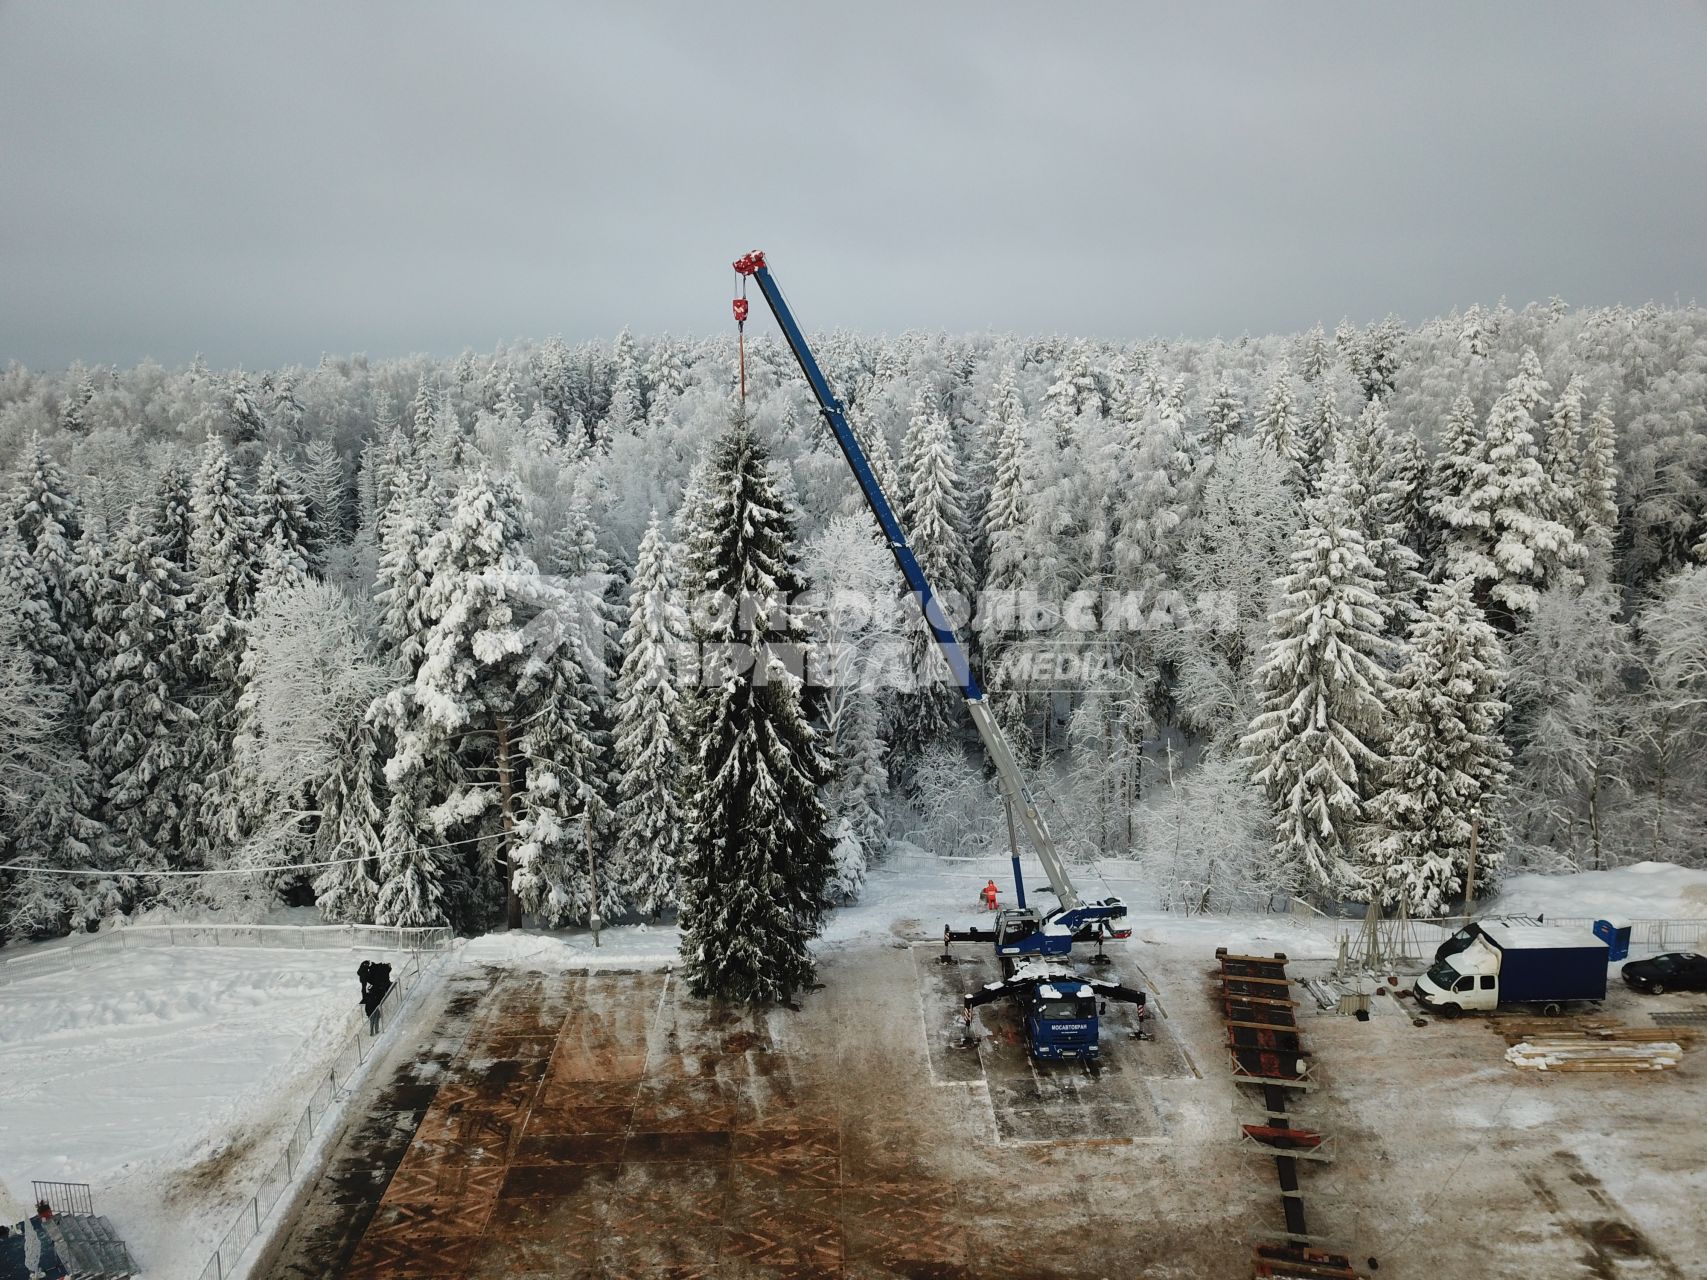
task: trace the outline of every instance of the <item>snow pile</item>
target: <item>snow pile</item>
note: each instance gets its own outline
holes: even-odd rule
[[[1494,909],[1501,912],[1596,919],[1707,919],[1707,870],[1687,868],[1660,862],[1641,862],[1613,870],[1582,872],[1564,875],[1524,874],[1511,876],[1505,881]]]
[[[89,1182],[99,1210],[111,1218],[150,1273],[162,1276],[194,1275],[264,1170],[277,1158],[316,1078],[346,1036],[358,992],[352,955],[345,951],[298,951],[221,948],[154,948],[109,952],[69,973],[37,973],[0,989],[0,1220],[19,1220],[33,1179]]]

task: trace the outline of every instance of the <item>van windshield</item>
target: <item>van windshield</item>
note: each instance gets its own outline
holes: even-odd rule
[[[1451,990],[1462,975],[1446,960],[1440,960],[1428,969],[1426,976],[1436,987],[1442,990]]]

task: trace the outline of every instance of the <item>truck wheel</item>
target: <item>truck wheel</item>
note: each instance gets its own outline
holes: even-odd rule
[[[1657,982],[1653,982],[1648,985],[1648,990],[1651,994],[1662,995],[1665,993],[1666,989],[1663,983]]]
[[[1556,1002],[1548,1002],[1543,1007],[1542,1011],[1545,1016],[1552,1017],[1560,1016],[1561,1010],[1561,1005]]]
[[[1444,1004],[1439,1006],[1437,1011],[1440,1016],[1448,1018],[1455,1017],[1462,1012],[1461,1007],[1457,1004]]]

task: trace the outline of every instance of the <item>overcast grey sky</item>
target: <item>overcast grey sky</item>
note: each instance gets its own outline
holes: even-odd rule
[[[0,0],[0,360],[182,363],[199,349],[216,365],[312,362],[322,351],[447,354],[516,337],[712,332],[727,323],[733,257],[763,247],[808,327],[1091,332],[1112,337],[1284,330],[1396,312],[1411,322],[1475,300],[1563,297],[1574,303],[1707,298],[1707,3],[1642,4],[876,4],[643,4]]]

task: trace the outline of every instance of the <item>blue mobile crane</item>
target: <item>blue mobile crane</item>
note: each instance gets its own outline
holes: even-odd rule
[[[764,252],[753,251],[733,263],[742,290],[732,306],[742,334],[749,311],[745,281],[756,282],[813,393],[963,699],[998,778],[1011,827],[1016,813],[1060,903],[1048,912],[1027,905],[1017,843],[1011,846],[1017,905],[997,912],[993,929],[944,930],[945,951],[952,941],[993,941],[1004,980],[968,997],[967,1009],[990,1000],[1013,996],[1025,1002],[1028,1038],[1037,1056],[1095,1056],[1097,1004],[1086,981],[1027,962],[1069,955],[1075,943],[1097,941],[1100,957],[1103,940],[1129,938],[1130,930],[1114,926],[1128,911],[1118,896],[1087,903],[1077,891],[1022,774],[1003,729],[990,708],[960,640],[910,546],[909,541],[862,448],[766,262]],[[1040,1045],[1081,1045],[1077,1054],[1040,1053]],[[741,357],[741,384],[745,395],[744,342]],[[1054,1035],[1054,1023],[1075,1024]],[[1114,984],[1097,984],[1124,992]],[[1071,997],[1062,994],[1073,983]]]

